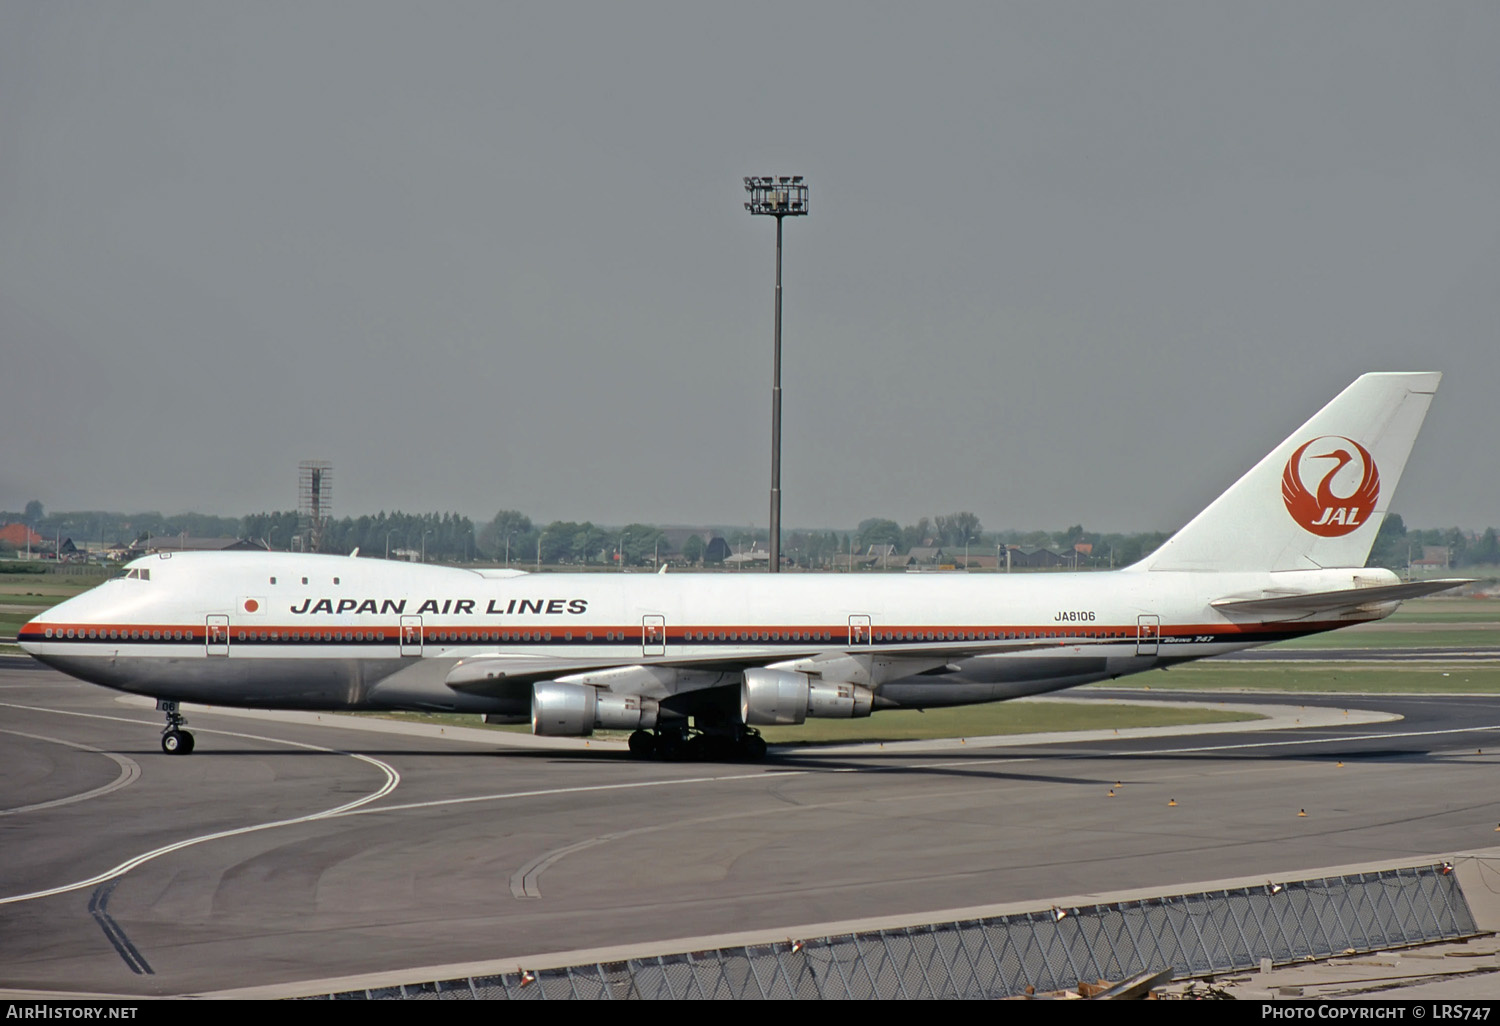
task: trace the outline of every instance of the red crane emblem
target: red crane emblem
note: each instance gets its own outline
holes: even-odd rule
[[[1353,440],[1342,436],[1321,436],[1305,443],[1296,450],[1287,462],[1282,481],[1283,500],[1290,515],[1303,528],[1319,536],[1334,537],[1345,535],[1364,525],[1375,508],[1379,495],[1380,483],[1378,470],[1368,450]],[[1336,460],[1332,467],[1324,464],[1307,468],[1317,482],[1315,490],[1308,490],[1303,471],[1304,461]],[[1335,478],[1345,490],[1358,474],[1357,483],[1346,496],[1334,492]],[[1342,473],[1348,465],[1358,463],[1357,469]],[[1315,445],[1328,451],[1307,452]]]

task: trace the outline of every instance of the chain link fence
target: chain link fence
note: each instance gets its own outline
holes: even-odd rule
[[[1257,968],[1266,957],[1278,963],[1470,937],[1480,933],[1450,865],[1434,865],[1094,905],[790,941],[454,979],[318,995],[324,999],[467,999],[546,1000],[573,999],[904,999],[990,998],[1074,988],[1081,982],[1116,981],[1144,972],[1171,969],[1178,978]]]

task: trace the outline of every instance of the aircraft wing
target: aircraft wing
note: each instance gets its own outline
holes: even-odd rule
[[[1406,600],[1473,583],[1473,579],[1436,579],[1378,587],[1345,589],[1326,592],[1296,594],[1266,595],[1255,597],[1231,597],[1215,600],[1210,603],[1213,608],[1230,613],[1292,613],[1307,614],[1332,612],[1361,606]]]
[[[749,646],[735,654],[719,656],[661,657],[607,661],[498,653],[473,655],[458,661],[446,676],[446,686],[464,693],[494,697],[516,697],[538,681],[564,679],[608,687],[620,671],[643,670],[685,671],[710,686],[728,682],[711,680],[716,674],[737,674],[750,668],[774,666],[814,673],[832,673],[840,681],[874,675],[872,663],[890,664],[901,677],[942,667],[955,660],[977,656],[1054,649],[1112,642],[1118,644],[1119,638],[1050,638],[983,641],[917,642],[879,646],[857,645],[834,649],[757,651]]]

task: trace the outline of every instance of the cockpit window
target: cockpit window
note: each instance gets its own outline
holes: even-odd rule
[[[150,570],[141,568],[132,568],[124,574],[124,579],[129,579],[150,580]]]

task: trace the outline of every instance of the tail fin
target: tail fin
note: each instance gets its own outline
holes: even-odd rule
[[[1363,374],[1156,551],[1130,568],[1138,570],[1291,570],[1364,565],[1442,374],[1424,373],[1375,373]]]

